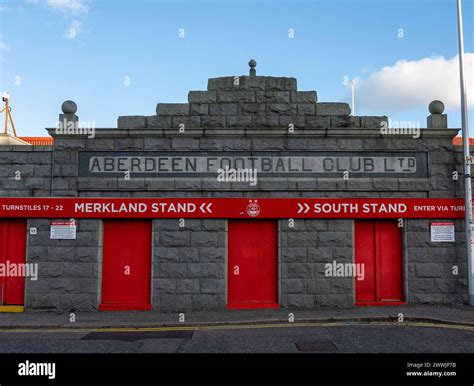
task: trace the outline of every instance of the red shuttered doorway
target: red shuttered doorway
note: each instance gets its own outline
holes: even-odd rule
[[[229,221],[228,236],[228,308],[235,309],[264,308],[278,308],[278,303],[278,227],[276,221],[255,220],[257,221],[233,220]]]
[[[17,272],[23,271],[18,266],[25,264],[26,258],[26,235],[27,229],[26,220],[20,219],[0,219],[0,262],[8,272],[4,275],[0,275],[0,305],[24,305],[25,276],[11,276],[12,271],[7,267],[18,267]]]
[[[357,220],[355,223],[355,262],[358,264],[364,264],[364,280],[355,279],[356,301],[356,305],[395,305],[403,303],[403,287],[402,228],[398,227],[398,221],[383,221]]]
[[[102,285],[102,302],[98,309],[102,310],[151,310],[151,255],[152,225],[151,221],[142,221],[128,220],[126,221],[104,221],[103,258]]]

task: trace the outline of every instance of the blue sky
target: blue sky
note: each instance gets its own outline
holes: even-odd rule
[[[153,115],[158,102],[186,102],[188,90],[204,90],[210,77],[248,74],[248,59],[257,59],[257,75],[297,77],[299,90],[316,90],[320,101],[350,101],[349,87],[343,84],[344,77],[357,78],[356,115],[388,115],[392,120],[421,121],[421,128],[426,126],[427,103],[436,97],[446,102],[450,127],[460,127],[459,86],[457,80],[457,25],[455,0],[395,0],[246,1],[58,0],[2,0],[0,6],[0,91],[7,90],[11,93],[12,112],[19,135],[46,135],[44,127],[54,127],[63,101],[69,98],[77,102],[80,121],[94,121],[97,127],[115,127],[118,115]],[[474,8],[472,0],[463,0],[464,30],[469,89],[471,133],[474,133],[473,95],[474,49]],[[71,26],[75,28],[76,37],[69,36]],[[294,29],[294,38],[289,38],[288,29]],[[179,29],[184,29],[184,39],[179,36]]]

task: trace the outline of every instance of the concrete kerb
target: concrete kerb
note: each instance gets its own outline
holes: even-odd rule
[[[299,326],[313,326],[333,324],[335,325],[342,324],[350,325],[378,323],[388,323],[402,326],[406,322],[421,324],[422,323],[462,327],[470,327],[474,328],[474,322],[456,321],[436,318],[409,316],[404,316],[403,322],[399,322],[398,315],[382,315],[378,316],[346,317],[318,318],[298,318],[293,323],[284,318],[263,319],[231,320],[215,322],[195,322],[179,323],[159,322],[151,324],[150,323],[114,324],[82,324],[78,323],[62,324],[41,324],[37,325],[27,324],[13,324],[0,326],[0,332],[8,330],[48,330],[52,331],[63,330],[95,330],[120,329],[135,329],[139,330],[144,329],[167,328],[188,329],[208,327],[223,328],[234,326],[238,327],[259,326],[263,327],[273,325],[280,327],[296,325]]]

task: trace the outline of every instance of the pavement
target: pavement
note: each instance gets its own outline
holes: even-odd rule
[[[373,322],[375,323],[331,324],[293,324],[266,325],[188,327],[135,329],[80,330],[76,329],[20,330],[16,329],[0,331],[0,354],[11,353],[22,353],[26,354],[41,353],[299,353],[474,353],[474,329],[470,327],[447,328],[432,324],[422,326],[408,322],[403,325]]]
[[[474,327],[474,307],[465,305],[447,306],[421,305],[405,305],[401,306],[356,307],[344,309],[324,308],[312,310],[269,309],[249,310],[232,310],[197,312],[171,313],[162,313],[158,311],[105,311],[85,312],[75,311],[73,316],[71,312],[26,311],[22,313],[0,313],[0,329],[83,329],[106,328],[148,328],[182,326],[208,326],[257,324],[315,323],[388,322],[420,322]]]

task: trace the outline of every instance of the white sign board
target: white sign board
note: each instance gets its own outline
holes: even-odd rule
[[[55,221],[51,222],[50,235],[50,239],[67,239],[72,240],[76,239],[76,224],[74,220],[69,221]]]
[[[431,223],[431,242],[455,242],[455,228],[454,223],[450,222],[439,222],[437,223]]]

